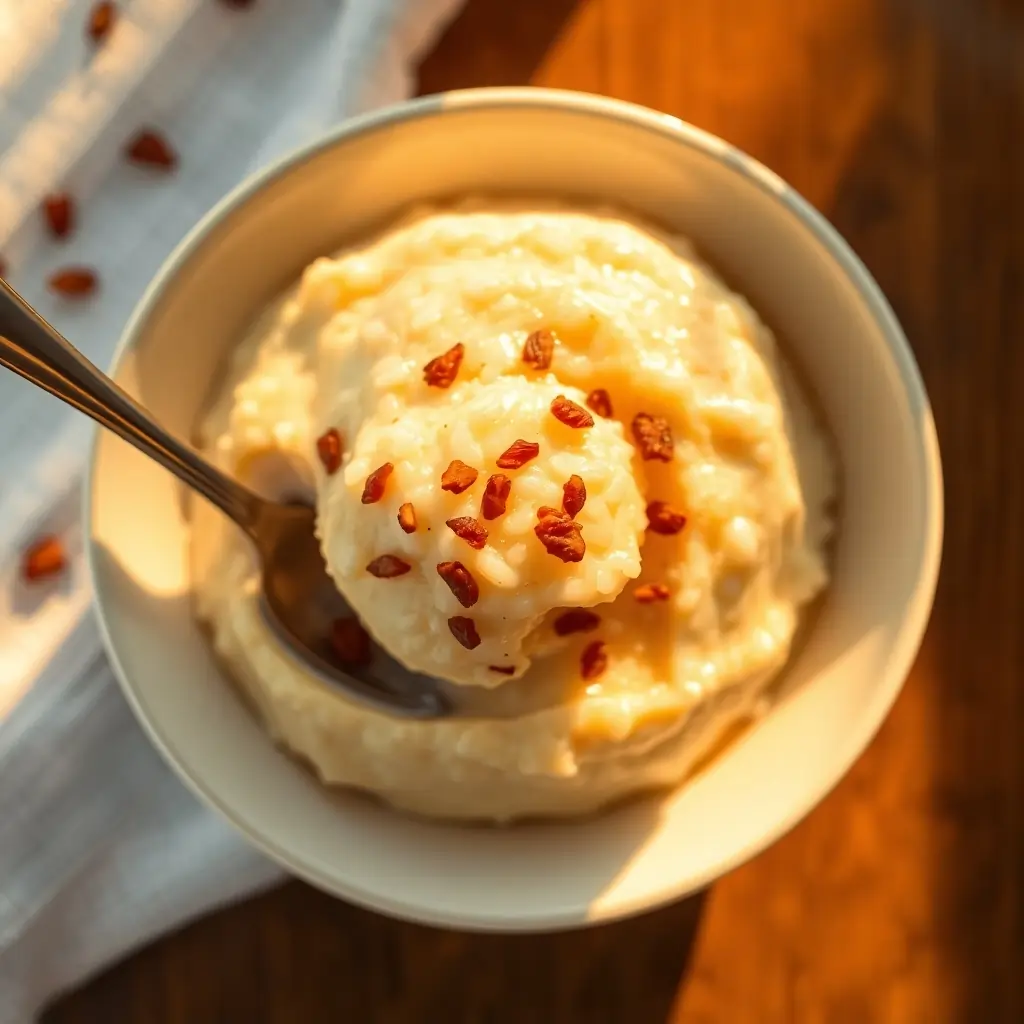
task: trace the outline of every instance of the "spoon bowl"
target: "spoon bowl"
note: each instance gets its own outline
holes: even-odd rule
[[[418,676],[414,685],[403,686],[399,678],[385,679],[339,672],[329,640],[332,623],[351,614],[326,570],[320,546],[315,534],[315,510],[307,505],[263,502],[253,537],[259,552],[262,568],[261,608],[265,618],[279,638],[324,680],[337,685],[339,678],[347,691],[359,697],[363,702],[387,712],[400,712],[411,717],[438,717],[451,711],[449,703],[429,677]]]

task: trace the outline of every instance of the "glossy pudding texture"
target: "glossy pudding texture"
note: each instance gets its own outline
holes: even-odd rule
[[[193,555],[197,608],[221,656],[278,743],[310,764],[326,784],[363,788],[404,809],[436,816],[495,820],[586,813],[633,792],[679,783],[735,723],[760,713],[768,686],[788,657],[803,609],[826,586],[833,474],[827,441],[768,330],[743,298],[729,290],[684,242],[615,215],[539,208],[469,206],[420,212],[364,245],[309,266],[296,289],[266,312],[239,347],[201,431],[201,444],[220,465],[259,487],[287,469],[316,498],[319,540],[331,575],[354,617],[337,625],[335,656],[358,671],[409,671],[444,679],[461,715],[420,722],[382,714],[322,685],[277,641],[259,615],[257,569],[243,536],[206,505],[194,508]]]

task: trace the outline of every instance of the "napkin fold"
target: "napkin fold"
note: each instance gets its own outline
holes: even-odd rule
[[[412,89],[414,65],[462,0],[258,0],[247,5],[216,0],[139,0],[119,5],[113,31],[96,47],[83,31],[93,0],[5,0],[0,34],[0,254],[8,281],[98,365],[107,365],[131,309],[166,256],[203,213],[246,174],[348,115],[405,97]],[[135,723],[105,662],[80,556],[79,484],[90,435],[89,422],[15,376],[0,373],[0,588],[0,1024],[30,1022],[45,1002],[133,948],[204,912],[275,883],[282,874],[186,791],[159,759]],[[70,570],[57,582],[29,586],[20,579],[20,553],[41,531],[59,534],[70,556]],[[144,172],[122,160],[124,142],[142,127],[157,127],[179,154],[179,167],[169,176]],[[100,294],[78,303],[62,302],[45,289],[48,275],[69,264],[93,267],[100,277]],[[49,239],[38,210],[45,196],[58,190],[73,195],[78,211],[76,231],[64,242]]]

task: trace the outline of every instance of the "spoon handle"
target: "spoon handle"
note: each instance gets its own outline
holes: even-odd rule
[[[188,486],[204,496],[250,533],[255,526],[261,499],[213,466],[192,449],[162,428],[128,394],[90,362],[37,313],[4,281],[0,279],[0,364],[87,415],[162,465]]]

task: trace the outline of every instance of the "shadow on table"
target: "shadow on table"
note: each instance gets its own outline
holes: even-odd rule
[[[456,87],[451,72],[453,66],[458,68],[457,88],[463,88],[525,84],[537,70],[556,39],[577,10],[583,6],[582,0],[467,0],[466,4],[420,67],[418,91],[427,95]]]
[[[428,1021],[551,1024],[666,1024],[688,968],[706,899],[703,893],[660,911],[610,925],[569,932],[539,935],[496,935],[460,933],[400,923],[355,908],[324,906],[319,897],[291,892],[288,905],[295,911],[314,914],[330,928],[338,954],[339,977],[375,978],[380,989],[351,1004],[339,999],[338,1010],[379,1007],[379,1018],[393,1024],[420,1024]]]
[[[294,882],[187,929],[171,945],[143,951],[131,960],[132,1013],[126,1013],[123,970],[94,981],[86,1000],[74,996],[46,1015],[45,1024],[86,1024],[96,1020],[144,1021],[148,1024],[179,1024],[186,1021],[244,1021],[254,1024],[301,1021],[305,1024],[334,1024],[338,1021],[414,1024],[667,1024],[686,974],[702,916],[705,893],[642,917],[584,930],[536,936],[468,934],[403,923],[334,900]]]

